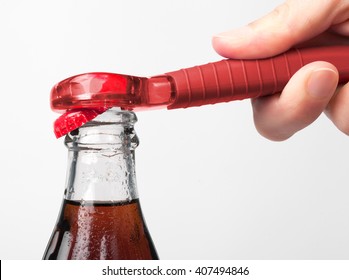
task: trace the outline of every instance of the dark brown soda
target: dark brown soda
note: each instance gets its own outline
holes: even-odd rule
[[[69,260],[74,259],[87,260],[110,259],[128,260],[145,259],[158,259],[156,251],[143,218],[138,198],[129,202],[117,203],[106,203],[86,202],[82,203],[64,200],[60,216],[43,258],[49,260],[62,259]]]

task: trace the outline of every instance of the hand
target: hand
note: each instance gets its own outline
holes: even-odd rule
[[[218,53],[228,58],[245,59],[252,59],[269,57],[285,51],[294,46],[301,47],[320,45],[349,44],[349,0],[288,0],[264,17],[242,28],[222,33],[213,38],[213,46]],[[260,134],[271,140],[279,141],[287,139],[316,120],[323,111],[341,131],[349,136],[349,83],[338,88],[338,72],[334,66],[326,62],[319,61],[306,65],[294,75],[281,93],[266,97],[257,98],[252,100],[255,125]]]

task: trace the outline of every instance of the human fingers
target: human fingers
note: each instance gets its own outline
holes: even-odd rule
[[[336,24],[331,27],[331,30],[338,34],[341,34],[343,36],[349,36],[349,8],[347,8],[346,11],[346,18],[345,20],[340,22]]]
[[[298,131],[304,128],[313,122],[323,112],[334,93],[338,83],[338,72],[334,66],[326,62],[313,62],[300,69],[290,80],[281,94],[258,98],[252,100],[255,125],[260,134],[271,140],[278,141],[286,140]]]
[[[221,55],[230,58],[243,58],[248,59],[269,57],[280,53],[301,42],[308,40],[325,31],[333,24],[338,24],[346,19],[345,16],[338,16],[344,5],[339,5],[340,2],[349,2],[349,1],[338,1],[316,0],[309,1],[301,0],[289,0],[280,5],[267,15],[255,21],[244,27],[219,34],[213,37],[212,42],[214,49]]]
[[[299,48],[312,47],[324,46],[343,45],[349,45],[349,37],[344,36],[338,33],[334,30],[330,29],[330,30],[324,32],[319,35],[314,37],[309,40],[297,44],[293,46]]]
[[[343,87],[339,88],[338,89],[336,93],[332,98],[329,103],[325,111],[326,115],[330,118],[337,128],[347,135],[349,135],[349,84],[345,84]]]

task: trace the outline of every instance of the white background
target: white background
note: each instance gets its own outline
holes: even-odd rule
[[[138,188],[146,221],[162,259],[347,259],[349,255],[349,194],[348,177],[349,138],[341,133],[323,116],[315,123],[286,142],[278,143],[264,139],[255,131],[249,100],[184,110],[139,112],[136,128],[141,143],[136,152]],[[211,48],[211,38],[213,34],[243,25],[265,14],[282,1],[183,0],[169,1],[154,0],[94,1],[80,0],[40,1],[0,0],[0,88],[1,144],[0,259],[40,259],[53,229],[61,203],[65,183],[67,152],[62,139],[56,140],[53,134],[52,123],[58,115],[49,110],[49,91],[56,82],[75,74],[94,71],[103,71],[148,76],[221,59]]]

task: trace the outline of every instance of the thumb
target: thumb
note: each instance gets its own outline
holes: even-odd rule
[[[335,14],[338,9],[338,1],[316,0],[289,0],[279,6],[265,16],[255,21],[244,27],[219,34],[213,37],[212,43],[214,48],[220,55],[230,58],[243,58],[248,59],[269,57],[285,51],[296,44],[311,38],[327,30],[331,25]]]

